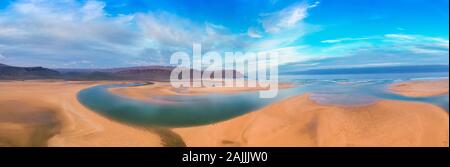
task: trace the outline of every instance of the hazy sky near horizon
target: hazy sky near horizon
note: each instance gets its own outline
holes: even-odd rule
[[[315,68],[326,68],[442,64],[448,65],[449,55],[449,0],[312,0],[308,1],[276,0],[235,0],[219,1],[197,0],[187,1],[173,0],[0,0],[0,63],[21,66],[42,66],[54,68],[101,68],[152,65],[168,65],[172,53],[179,51],[191,52],[193,42],[202,44],[203,52],[216,51],[223,53],[227,51],[278,51],[281,57],[282,70],[299,70]]]

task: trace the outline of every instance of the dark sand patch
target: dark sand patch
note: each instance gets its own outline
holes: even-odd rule
[[[148,128],[148,130],[156,134],[158,134],[161,139],[161,144],[165,147],[186,147],[186,145],[180,135],[167,128],[157,127],[150,127],[152,128]]]
[[[234,141],[228,140],[222,140],[222,142],[221,143],[225,146],[235,147],[239,147],[240,145],[240,143]]]
[[[13,100],[6,101],[0,101],[0,146],[47,146],[47,140],[54,135],[59,131],[60,126],[55,114],[55,110],[51,108],[45,107],[39,105]]]

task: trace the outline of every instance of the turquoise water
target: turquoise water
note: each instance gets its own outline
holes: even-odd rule
[[[134,85],[101,85],[88,88],[79,92],[78,99],[81,103],[97,112],[117,120],[140,125],[154,125],[171,127],[190,126],[209,124],[220,121],[229,119],[255,110],[267,104],[274,99],[256,100],[259,94],[253,93],[239,94],[233,95],[213,94],[202,96],[189,96],[179,97],[171,96],[163,97],[167,100],[177,101],[177,104],[155,104],[142,101],[134,100],[119,96],[108,92],[107,88],[117,87],[136,86]]]
[[[131,99],[113,94],[107,91],[108,88],[117,87],[138,86],[140,84],[127,84],[103,85],[91,87],[80,91],[78,95],[78,100],[84,105],[99,113],[116,120],[133,124],[146,126],[151,125],[171,127],[182,127],[209,124],[233,118],[256,110],[271,103],[296,95],[304,93],[311,93],[311,99],[323,104],[348,105],[363,105],[372,103],[379,99],[384,99],[425,102],[435,104],[443,108],[448,111],[448,106],[449,98],[448,94],[439,96],[415,98],[403,96],[391,93],[386,90],[387,85],[395,82],[418,79],[432,79],[447,78],[449,73],[422,74],[417,74],[353,75],[330,75],[280,76],[281,81],[293,82],[296,86],[295,88],[280,90],[279,94],[276,98],[268,99],[260,99],[258,92],[250,92],[234,94],[213,94],[194,96],[165,96],[155,97],[163,100],[176,102],[173,104],[158,104]]]
[[[324,104],[349,105],[363,105],[372,103],[380,99],[395,100],[419,102],[431,103],[439,106],[447,111],[449,108],[449,94],[429,97],[409,97],[395,94],[387,90],[388,86],[393,83],[398,82],[416,80],[431,80],[448,78],[448,73],[410,73],[408,74],[376,74],[354,75],[314,75],[288,76],[280,77],[282,80],[297,83],[297,85],[303,85],[304,92],[308,92],[312,94],[311,99]]]

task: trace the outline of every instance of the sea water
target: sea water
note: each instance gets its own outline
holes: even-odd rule
[[[99,113],[116,120],[128,123],[147,126],[181,127],[211,124],[233,118],[259,109],[269,104],[297,95],[307,93],[311,94],[310,98],[315,101],[321,104],[340,105],[366,105],[381,99],[411,101],[431,103],[439,106],[448,111],[449,94],[429,97],[408,97],[392,93],[386,90],[388,85],[396,82],[414,80],[428,80],[448,78],[448,73],[411,73],[407,74],[403,74],[335,75],[288,75],[280,76],[280,82],[289,82],[295,84],[295,88],[283,89],[279,90],[279,94],[276,98],[268,99],[260,99],[258,92],[245,92],[233,94],[229,94],[213,93],[204,95],[186,96],[162,96],[152,97],[161,100],[174,102],[170,104],[160,103],[153,103],[145,101],[135,100],[110,93],[107,89],[114,87],[121,87],[136,86],[139,84],[126,84],[104,85],[96,86],[80,91],[78,95],[78,100],[84,105]]]

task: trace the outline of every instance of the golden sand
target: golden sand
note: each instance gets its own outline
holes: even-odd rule
[[[233,119],[204,126],[171,129],[159,128],[138,128],[108,119],[88,109],[78,102],[76,95],[80,90],[99,84],[105,84],[109,82],[20,81],[0,82],[0,116],[16,111],[16,108],[11,108],[11,104],[4,104],[11,101],[22,104],[18,108],[29,106],[35,109],[24,109],[24,113],[36,112],[35,116],[42,118],[34,121],[43,125],[44,129],[43,137],[34,141],[36,126],[24,120],[36,118],[26,118],[22,113],[0,119],[0,140],[4,145],[19,145],[30,146],[41,140],[48,140],[44,145],[53,146],[161,146],[165,143],[177,143],[173,145],[202,146],[441,146],[448,147],[449,118],[448,113],[438,107],[431,104],[410,102],[382,100],[368,106],[350,107],[344,107],[321,105],[309,99],[309,95],[298,95],[267,106],[259,110]],[[188,95],[193,93],[173,89],[166,83],[158,83],[153,85],[109,90],[115,93],[137,99],[148,99],[156,95]],[[211,88],[199,91],[202,93],[227,91]],[[13,134],[11,138],[1,134]],[[227,90],[234,93],[242,90]],[[47,125],[52,125],[56,128],[48,128]]]
[[[3,101],[0,101],[0,146],[47,146],[47,140],[58,132],[60,127],[54,114],[57,109],[51,108],[47,105],[42,103],[31,103],[14,100],[7,100]]]
[[[423,81],[415,81],[403,82],[397,83],[390,85],[389,90],[393,91],[392,92],[400,94],[406,96],[417,97],[432,96],[444,94],[448,94],[449,88],[449,80],[447,79],[442,79],[444,80]]]
[[[448,114],[440,108],[431,104],[382,100],[368,106],[346,107],[321,105],[310,100],[308,95],[299,95],[268,106],[260,110],[226,121],[204,126],[172,129],[182,137],[187,146],[448,146]],[[114,89],[110,91],[117,94],[141,100],[148,100],[154,95],[187,95],[194,95],[198,93],[222,92],[233,93],[244,91],[254,91],[258,89],[249,90],[244,88],[240,89],[216,88],[194,88],[180,93],[170,87],[168,83],[155,83],[157,84],[138,87]]]
[[[48,108],[54,108],[53,113],[54,117],[58,119],[57,123],[60,127],[54,136],[48,138],[47,146],[161,146],[161,141],[158,135],[147,130],[136,128],[110,120],[88,109],[78,102],[76,94],[81,90],[101,83],[97,82],[75,82],[53,81],[14,81],[12,82],[0,82],[0,101],[14,101],[25,104],[44,105]],[[13,125],[7,125],[12,128],[5,128],[4,124],[9,124],[14,121],[12,117],[10,120],[0,120],[0,135],[12,129],[23,131],[24,135],[17,134],[14,140],[28,140],[25,130],[20,130],[21,127],[29,126],[25,123],[17,123]],[[4,108],[0,108],[0,112],[5,112],[9,113],[14,112],[18,109],[8,110]],[[20,109],[22,105],[15,106]],[[39,110],[35,110],[30,112],[39,112]],[[24,146],[31,146],[25,143]],[[103,85],[107,82],[101,82]]]
[[[447,113],[440,108],[430,104],[383,100],[365,107],[343,107],[319,105],[308,98],[308,95],[299,95],[268,106],[258,111],[227,121],[211,125],[188,128],[180,128],[173,130],[181,135],[188,146],[313,146],[440,146],[449,147],[448,139],[449,117]]]

